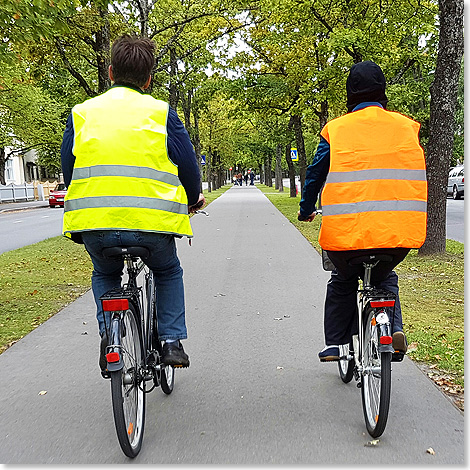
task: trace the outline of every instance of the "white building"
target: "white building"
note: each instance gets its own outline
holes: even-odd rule
[[[11,148],[7,148],[6,151],[11,156],[6,160],[5,167],[5,184],[18,184],[30,183],[34,181],[54,180],[58,178],[58,176],[50,173],[44,168],[37,165],[37,154],[35,150],[29,150],[24,155],[15,153],[11,155]]]

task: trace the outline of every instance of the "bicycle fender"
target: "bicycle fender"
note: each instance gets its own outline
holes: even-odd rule
[[[379,348],[378,349],[380,353],[386,353],[388,352],[393,353],[395,352],[391,344],[379,344]]]
[[[116,362],[108,362],[107,365],[107,370],[111,372],[122,370],[123,366],[123,362],[121,358],[120,359],[120,360]]]

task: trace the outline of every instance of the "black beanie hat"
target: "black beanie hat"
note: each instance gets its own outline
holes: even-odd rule
[[[385,90],[386,86],[385,77],[380,67],[372,61],[364,61],[353,65],[346,82],[347,100],[347,104],[348,112],[350,112],[359,104],[363,102],[372,101],[380,102],[385,108],[388,100],[385,94]]]

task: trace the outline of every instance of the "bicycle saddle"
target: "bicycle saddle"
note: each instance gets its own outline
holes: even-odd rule
[[[373,263],[377,261],[383,261],[390,262],[393,260],[393,256],[386,254],[370,254],[352,258],[348,260],[348,264],[351,265],[359,265],[365,263]]]
[[[147,248],[140,246],[117,246],[113,247],[107,247],[102,250],[102,255],[106,258],[120,258],[124,255],[128,254],[129,255],[140,257],[142,259],[148,258],[150,256],[150,252]]]

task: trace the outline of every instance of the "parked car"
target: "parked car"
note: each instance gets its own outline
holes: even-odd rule
[[[60,207],[60,206],[64,207],[64,198],[66,194],[67,190],[64,183],[59,183],[54,190],[50,192],[49,201],[49,207],[53,209],[56,205]]]
[[[460,165],[453,168],[449,171],[447,190],[447,194],[452,194],[453,199],[457,200],[461,198],[464,194],[464,165]]]

